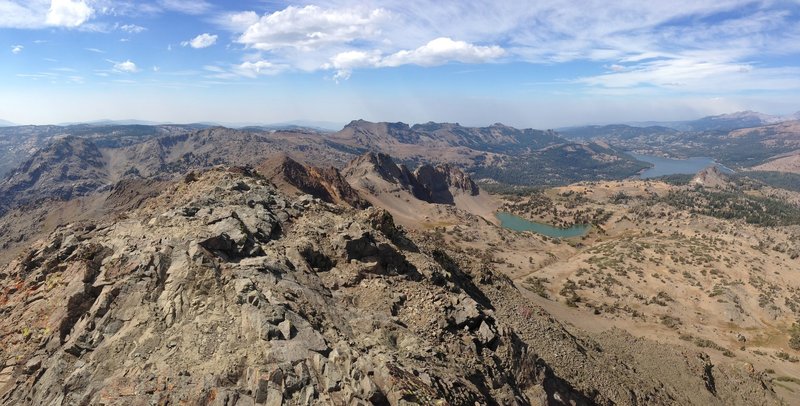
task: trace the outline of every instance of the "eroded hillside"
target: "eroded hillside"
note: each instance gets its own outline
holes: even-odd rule
[[[621,332],[594,337],[562,325],[517,290],[510,280],[473,256],[457,255],[423,234],[409,237],[394,225],[387,212],[374,208],[360,211],[321,202],[309,196],[288,198],[259,176],[244,169],[219,169],[191,176],[113,220],[70,224],[59,228],[3,270],[1,305],[0,400],[15,404],[82,403],[126,404],[187,402],[206,404],[477,404],[642,404],[777,403],[777,399],[759,372],[731,363],[713,361],[699,352],[637,339]]]

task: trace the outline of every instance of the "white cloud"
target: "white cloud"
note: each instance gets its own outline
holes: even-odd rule
[[[49,2],[41,1],[33,1],[29,2],[23,1],[0,1],[0,27],[9,28],[39,28],[43,26]]]
[[[326,68],[333,68],[341,70],[348,70],[361,67],[376,66],[380,64],[382,59],[381,53],[376,51],[372,52],[357,51],[348,51],[337,54],[331,60],[330,64],[323,66]]]
[[[90,4],[97,0],[0,0],[0,28],[36,29],[56,26],[60,27],[75,28],[80,26],[90,19],[95,14],[95,10]]]
[[[323,65],[323,69],[336,69],[333,79],[337,82],[349,79],[353,69],[358,68],[372,66],[377,66],[381,61],[381,57],[380,52],[376,51],[371,52],[355,51],[347,51],[335,55],[328,64]]]
[[[203,0],[159,0],[159,5],[168,10],[194,15],[204,14],[212,9],[212,5],[208,2]]]
[[[800,68],[795,67],[785,68],[776,68],[758,67],[752,64],[736,62],[735,58],[727,58],[723,55],[710,55],[690,53],[684,56],[651,60],[616,71],[599,75],[579,78],[576,82],[592,87],[595,94],[615,94],[620,95],[639,94],[656,90],[679,92],[683,94],[696,93],[732,93],[740,91],[761,90],[785,91],[800,89]]]
[[[143,32],[147,30],[147,28],[133,24],[127,24],[119,26],[119,29],[125,32],[132,34],[137,34]]]
[[[52,0],[46,19],[46,24],[51,26],[72,27],[78,27],[92,17],[94,13],[94,9],[88,5],[84,0]]]
[[[429,67],[445,64],[451,62],[474,63],[482,63],[491,61],[503,56],[507,53],[499,46],[479,46],[462,41],[456,41],[449,38],[442,37],[430,41],[426,44],[412,50],[403,50],[384,56],[378,51],[367,52],[361,51],[345,51],[334,56],[329,63],[323,65],[323,69],[337,69],[334,80],[347,80],[350,76],[352,69],[367,67],[395,67],[410,64]]]
[[[481,63],[490,61],[501,57],[505,55],[505,51],[500,47],[495,45],[491,46],[478,46],[462,41],[455,41],[449,38],[442,37],[433,40],[418,48],[410,51],[406,50],[400,51],[386,57],[381,61],[380,66],[387,66],[392,67],[407,64],[414,64],[422,66],[434,66],[444,64],[451,61],[467,63]]]
[[[20,45],[15,45],[11,47],[11,52],[16,55],[22,52],[24,48],[24,46]]]
[[[237,41],[250,49],[269,52],[270,59],[301,70],[337,69],[340,77],[357,67],[388,67],[409,64],[432,66],[453,62],[482,63],[499,59],[537,63],[557,63],[578,60],[602,62],[614,70],[637,58],[675,56],[683,49],[714,49],[718,46],[726,48],[739,46],[756,52],[788,41],[768,41],[762,38],[756,44],[753,34],[768,30],[779,37],[786,38],[787,12],[761,12],[737,20],[729,12],[748,4],[750,0],[721,0],[714,2],[697,2],[693,0],[676,0],[670,3],[621,0],[610,4],[599,0],[589,0],[580,4],[558,1],[525,2],[496,0],[476,0],[468,2],[431,2],[427,0],[373,0],[366,5],[360,0],[317,0],[314,5],[292,6],[261,16],[252,11],[222,14],[214,20],[220,27],[239,34]],[[718,18],[705,18],[720,15],[728,22],[721,25]],[[800,29],[792,28],[792,32],[800,37]],[[772,3],[763,3],[764,9],[772,7]]]
[[[97,48],[85,48],[85,50],[90,52],[102,54],[106,52]]]
[[[139,70],[135,63],[129,60],[121,62],[114,62],[113,69],[114,71],[126,73],[135,73],[139,71]]]
[[[185,47],[190,46],[196,49],[206,48],[211,46],[215,44],[218,38],[218,35],[212,35],[207,33],[203,33],[188,41],[184,41],[180,44]]]
[[[261,75],[274,75],[283,71],[287,68],[281,65],[277,65],[264,60],[260,60],[256,61],[248,61],[235,66],[233,70],[236,74],[250,78],[254,78]]]
[[[388,15],[383,9],[325,9],[312,5],[301,7],[290,6],[283,10],[261,17],[257,22],[253,22],[251,13],[235,15],[241,23],[248,24],[239,38],[239,42],[253,48],[266,51],[284,48],[307,50],[346,44],[359,39],[369,40],[379,33],[379,25]]]
[[[221,27],[227,30],[238,33],[242,33],[249,27],[259,22],[260,17],[255,11],[246,11],[244,12],[240,12],[226,13],[219,16],[214,19],[214,22]]]

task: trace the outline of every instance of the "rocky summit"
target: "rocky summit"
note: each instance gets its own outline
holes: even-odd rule
[[[621,404],[772,404],[778,401],[763,376],[745,365],[714,365],[705,354],[638,339],[620,331],[594,336],[571,332],[515,289],[512,282],[475,258],[460,256],[420,236],[404,232],[386,211],[375,208],[357,210],[324,202],[307,194],[290,198],[249,168],[219,168],[191,175],[111,219],[62,225],[0,271],[0,404],[91,404],[332,405]]]

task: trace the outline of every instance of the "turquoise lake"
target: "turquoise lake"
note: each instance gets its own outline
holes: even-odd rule
[[[530,231],[550,237],[555,238],[565,238],[580,237],[586,235],[590,229],[590,225],[577,225],[567,228],[560,228],[545,224],[530,221],[512,214],[504,212],[499,212],[494,215],[500,220],[502,227],[516,231]]]
[[[631,156],[639,160],[653,164],[653,167],[645,170],[640,174],[640,178],[644,179],[677,174],[695,174],[710,166],[715,165],[725,173],[734,173],[728,168],[715,162],[713,158],[707,157],[694,157],[686,159],[674,159],[655,156],[632,153],[627,153]]]

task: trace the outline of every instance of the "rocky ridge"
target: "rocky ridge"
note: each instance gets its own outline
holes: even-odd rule
[[[595,339],[568,330],[522,296],[509,280],[473,258],[456,258],[433,242],[409,237],[395,226],[387,212],[373,208],[357,211],[306,196],[289,198],[275,190],[264,178],[244,168],[217,169],[198,175],[193,174],[112,221],[62,226],[0,272],[0,336],[5,344],[0,350],[0,402],[10,404],[109,404],[184,403],[230,405],[261,404],[456,404],[776,404],[769,386],[754,371],[732,365],[714,365],[702,354],[629,338],[622,332]],[[652,365],[671,365],[668,371]]]

